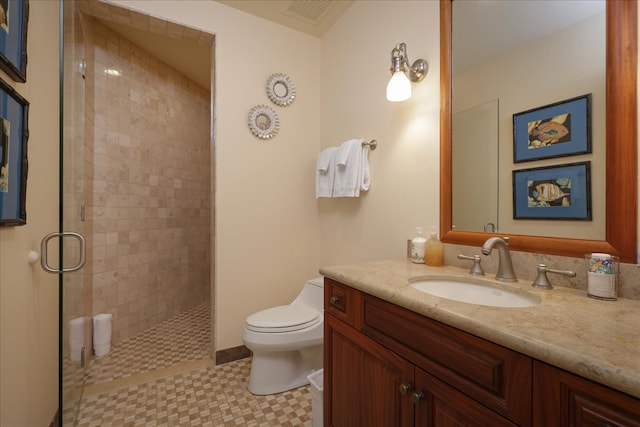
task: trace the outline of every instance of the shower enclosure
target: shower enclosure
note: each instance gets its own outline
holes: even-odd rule
[[[188,312],[206,313],[197,322],[209,322],[212,268],[212,189],[211,92],[210,88],[212,35],[96,1],[63,1],[61,5],[61,99],[61,230],[81,233],[86,241],[86,264],[82,270],[61,275],[60,348],[62,413],[64,425],[74,425],[85,388],[103,378],[111,379],[138,373],[103,373],[114,362],[108,358],[128,348],[133,348],[147,361],[139,369],[155,369],[161,363],[149,363],[156,349],[146,350],[132,340],[150,331],[154,337],[167,328],[163,326]],[[198,47],[208,55],[208,82],[203,86],[152,54],[153,46],[147,47],[144,40],[154,40],[165,47],[175,42]],[[101,313],[110,314],[111,353],[97,358],[92,351],[92,318]],[[78,251],[76,239],[64,239],[61,251],[62,266],[73,263]]]

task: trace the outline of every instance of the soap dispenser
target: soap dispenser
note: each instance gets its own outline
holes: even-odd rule
[[[431,266],[443,266],[443,258],[444,246],[442,242],[438,239],[436,232],[431,232],[430,237],[425,244],[425,264]]]
[[[416,236],[411,242],[411,259],[413,263],[424,264],[425,260],[425,246],[426,240],[423,234],[423,227],[416,227]]]

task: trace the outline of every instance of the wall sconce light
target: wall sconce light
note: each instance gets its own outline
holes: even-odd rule
[[[412,93],[411,86],[411,82],[419,82],[424,78],[428,70],[428,63],[423,59],[418,59],[411,66],[407,57],[405,43],[400,43],[395,46],[391,53],[391,61],[392,65],[390,69],[392,76],[387,85],[387,100],[394,102],[404,101],[410,98]]]

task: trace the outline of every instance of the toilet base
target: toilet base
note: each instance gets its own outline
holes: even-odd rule
[[[308,375],[317,370],[322,368],[322,361],[323,349],[322,345],[292,351],[254,352],[252,362],[248,388],[251,393],[257,395],[265,395],[279,393],[309,384]]]

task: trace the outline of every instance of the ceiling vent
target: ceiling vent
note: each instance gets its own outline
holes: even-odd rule
[[[318,21],[324,14],[331,4],[331,0],[292,0],[286,10],[292,14],[313,22]]]
[[[316,36],[322,36],[340,17],[352,4],[354,0],[271,0],[267,1],[261,0],[215,0],[225,5],[245,12],[286,26],[290,28]]]

